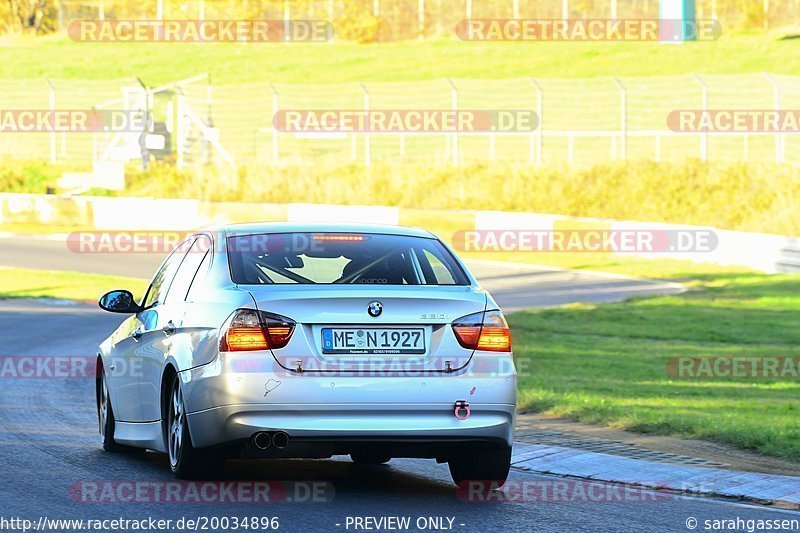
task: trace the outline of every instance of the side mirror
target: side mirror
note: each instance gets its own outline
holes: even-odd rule
[[[117,313],[134,314],[140,312],[143,308],[135,301],[131,292],[126,290],[115,290],[107,293],[100,298],[99,303],[100,308],[107,311]]]

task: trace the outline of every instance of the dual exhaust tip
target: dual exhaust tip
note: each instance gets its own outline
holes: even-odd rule
[[[280,450],[285,448],[288,446],[290,439],[289,435],[283,431],[278,431],[276,432],[260,432],[255,434],[252,439],[252,444],[257,448],[261,450],[265,450],[273,447]]]

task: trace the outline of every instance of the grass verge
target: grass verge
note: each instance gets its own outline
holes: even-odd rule
[[[208,72],[213,82],[231,84],[249,82],[323,83],[424,80],[445,78],[573,77],[666,75],[692,73],[723,74],[765,71],[792,74],[800,70],[800,41],[782,38],[783,34],[748,33],[725,33],[719,40],[688,43],[678,46],[667,46],[653,42],[533,42],[519,43],[497,42],[463,42],[454,38],[396,42],[366,46],[350,42],[273,44],[263,45],[232,43],[176,44],[170,47],[169,61],[165,61],[163,47],[146,42],[121,45],[73,41],[63,34],[43,37],[7,36],[0,39],[0,78],[110,79],[137,76],[150,85],[162,84]]]
[[[694,273],[694,290],[678,296],[645,298],[598,306],[584,305],[516,313],[509,317],[514,337],[516,359],[520,368],[520,408],[591,423],[608,425],[641,432],[705,439],[800,462],[800,380],[708,379],[671,379],[666,370],[667,358],[681,356],[800,356],[800,275],[765,275],[741,272],[721,273]]]
[[[142,296],[147,287],[148,281],[135,278],[63,271],[36,270],[16,268],[0,267],[0,299],[9,298],[50,298],[95,301],[106,292],[110,290],[123,288],[132,291],[137,298]]]
[[[492,210],[560,214],[566,216],[706,225],[727,229],[800,236],[800,219],[796,215],[800,206],[800,179],[797,166],[765,163],[705,162],[695,160],[673,163],[638,160],[600,164],[585,168],[535,167],[502,163],[438,168],[416,163],[397,165],[377,163],[371,167],[343,164],[320,164],[313,166],[241,167],[236,175],[224,179],[210,171],[202,174],[179,170],[166,164],[155,164],[147,171],[129,169],[125,190],[118,193],[95,190],[90,193],[121,196],[194,199],[217,202],[256,202],[279,203],[296,202],[394,206],[406,208]],[[3,172],[2,168],[25,167],[11,158],[0,159],[0,191],[11,191],[43,193],[45,183],[54,184],[59,174],[53,172],[46,181],[38,172]],[[254,216],[245,209],[238,212],[232,221],[243,222]],[[463,225],[453,230],[473,229],[471,225]]]

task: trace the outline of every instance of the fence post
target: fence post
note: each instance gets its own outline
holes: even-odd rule
[[[207,74],[206,101],[207,112],[206,121],[207,124],[211,125],[212,121],[212,114],[213,94],[213,90],[212,86],[210,82],[210,78]]]
[[[514,19],[518,19],[520,18],[519,11],[519,0],[513,0],[512,7],[513,14],[512,18]]]
[[[562,0],[562,20],[566,21],[569,17],[569,0]]]
[[[365,166],[371,166],[371,136],[369,126],[364,134],[364,141],[365,147],[364,160]],[[370,124],[369,118],[370,108],[370,94],[366,87],[363,83],[359,83],[361,89],[363,93],[364,101],[364,109],[367,115],[367,123]]]
[[[151,111],[154,105],[154,94],[147,86],[140,77],[136,77],[137,82],[140,84],[144,99],[144,121],[145,123],[144,130],[141,134],[144,140],[141,156],[142,170],[148,170],[149,166],[149,151],[146,147],[146,140],[149,133],[153,131],[154,127],[154,119]],[[181,87],[178,87],[179,98],[183,98],[183,92]]]
[[[543,135],[544,131],[543,114],[543,91],[539,83],[534,78],[530,78],[530,81],[534,87],[537,93],[537,118],[538,122],[536,130],[531,133],[531,137],[536,136],[536,166],[541,166],[543,157]]]
[[[380,0],[373,0],[373,16],[377,18],[378,17],[380,16]]]
[[[163,0],[157,0],[157,8],[156,19],[160,21],[163,20]]]
[[[617,0],[611,0],[611,20],[616,21],[618,17],[617,2]]]
[[[701,104],[703,112],[708,112],[708,87],[704,80],[697,74],[693,74],[701,88]],[[701,132],[701,160],[708,161],[708,145],[709,135],[707,131]]]
[[[49,109],[51,113],[51,121],[54,114],[56,102],[56,91],[54,86],[48,78],[44,78],[49,88]],[[54,165],[57,161],[56,138],[56,133],[53,128],[50,133],[50,163]]]
[[[184,135],[186,135],[184,121],[184,113],[185,115],[184,106],[184,96],[180,91],[177,96],[177,110],[176,133],[177,144],[176,148],[177,154],[177,168],[181,170],[184,166],[184,153],[185,149],[184,144]]]
[[[284,32],[283,41],[287,43],[290,39],[290,33],[291,29],[290,24],[290,20],[291,16],[289,0],[284,0],[283,7],[283,18]]]
[[[205,4],[204,0],[200,0],[199,5],[199,10],[198,17],[200,22],[203,22],[205,19]]]
[[[472,0],[466,0],[465,11],[465,19],[469,21],[472,17]]]
[[[780,114],[782,105],[781,100],[781,88],[779,83],[770,73],[763,73],[763,75],[773,88],[775,110]],[[776,132],[775,135],[775,159],[776,163],[784,163],[784,144],[785,138],[783,134]]]
[[[458,131],[457,131],[452,134],[452,149],[451,153],[452,163],[456,167],[459,163]],[[456,86],[450,78],[446,78],[447,81],[451,88],[452,109],[456,114],[458,111],[458,91]]]
[[[621,100],[620,107],[620,122],[621,144],[621,154],[623,159],[627,159],[628,132],[627,131],[627,92],[625,87],[618,78],[614,77],[613,79],[620,89],[620,96]]]
[[[422,41],[424,38],[425,14],[424,12],[425,10],[425,0],[418,0],[418,40]]]
[[[275,119],[279,110],[278,108],[279,104],[279,95],[272,83],[267,83],[272,94],[272,157],[273,161],[279,161],[279,146],[278,131],[275,124]]]

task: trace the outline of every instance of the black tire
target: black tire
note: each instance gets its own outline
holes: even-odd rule
[[[96,403],[98,419],[98,427],[101,438],[101,443],[104,450],[108,452],[118,453],[125,452],[136,452],[143,453],[145,450],[118,444],[114,441],[115,427],[115,419],[104,369],[101,367],[97,378],[96,389]]]
[[[357,464],[372,465],[376,465],[388,463],[391,459],[391,457],[385,455],[379,454],[365,453],[351,453],[350,456],[352,461]]]
[[[164,437],[171,470],[178,479],[212,479],[219,476],[223,470],[224,460],[215,454],[195,449],[192,443],[187,421],[179,379],[175,375],[170,391],[166,407],[167,417]]]
[[[510,470],[511,460],[511,447],[503,446],[504,447],[492,450],[479,450],[471,454],[460,455],[449,460],[449,468],[453,481],[458,485],[471,481],[479,481],[495,483],[499,489],[506,482]]]

